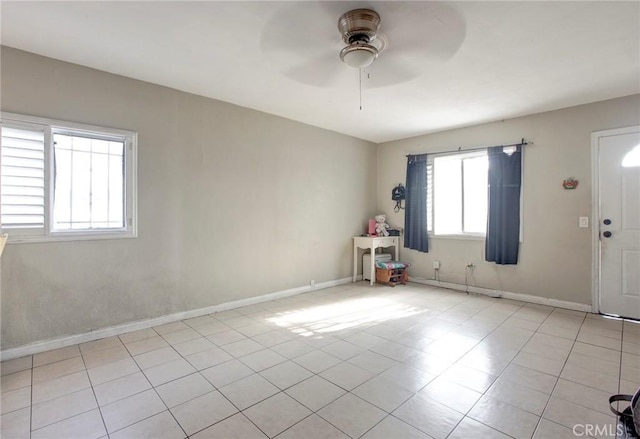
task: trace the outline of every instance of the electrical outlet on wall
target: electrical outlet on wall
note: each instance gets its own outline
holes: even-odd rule
[[[437,270],[441,269],[440,268],[440,262],[439,260],[435,260],[434,262],[433,260],[433,268]]]

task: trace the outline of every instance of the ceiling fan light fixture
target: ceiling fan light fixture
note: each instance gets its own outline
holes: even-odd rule
[[[368,44],[354,43],[342,49],[340,53],[340,59],[346,64],[351,67],[360,69],[368,66],[372,64],[378,56],[378,48]]]

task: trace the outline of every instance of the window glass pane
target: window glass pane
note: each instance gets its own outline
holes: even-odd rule
[[[462,189],[461,166],[461,162],[459,158],[455,157],[435,157],[434,162],[433,206],[434,212],[434,234],[450,234],[461,233],[462,221],[462,198],[461,193]]]
[[[488,160],[486,156],[464,159],[464,231],[467,233],[486,233],[488,186],[487,176],[488,168]]]
[[[54,211],[54,230],[63,231],[89,229],[124,228],[124,182],[123,167],[124,141],[113,141],[56,133],[54,137],[54,150],[56,165]]]

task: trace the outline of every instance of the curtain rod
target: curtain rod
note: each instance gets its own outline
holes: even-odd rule
[[[522,137],[521,142],[517,143],[503,145],[499,145],[479,147],[466,149],[462,149],[460,146],[457,150],[437,151],[435,152],[430,152],[419,154],[409,154],[404,157],[408,157],[412,155],[418,155],[427,154],[429,155],[436,154],[453,153],[451,152],[461,153],[474,151],[487,149],[493,147],[499,146],[504,147],[509,147],[530,145],[534,143],[530,141],[528,142]]]

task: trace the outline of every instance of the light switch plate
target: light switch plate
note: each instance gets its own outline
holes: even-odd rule
[[[589,226],[589,218],[587,217],[579,217],[579,227],[582,228],[588,228]]]

